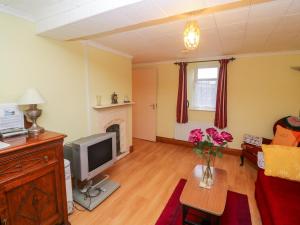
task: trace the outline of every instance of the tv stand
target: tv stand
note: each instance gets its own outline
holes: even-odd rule
[[[104,175],[99,179],[94,180],[90,180],[86,186],[82,189],[78,189],[77,185],[73,191],[74,201],[90,211],[94,209],[96,207],[107,198],[116,190],[121,186],[117,183],[111,180],[110,180],[108,175]]]
[[[80,188],[80,192],[84,194],[88,191],[93,189],[97,189],[97,185],[98,186],[103,182],[109,178],[109,175],[102,175],[98,176],[92,179],[87,182],[81,190]]]

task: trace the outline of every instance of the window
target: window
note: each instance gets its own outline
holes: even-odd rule
[[[192,109],[201,110],[213,111],[215,110],[216,98],[217,89],[218,77],[218,72],[219,68],[217,67],[198,67],[195,71],[194,83],[193,86],[192,105]]]

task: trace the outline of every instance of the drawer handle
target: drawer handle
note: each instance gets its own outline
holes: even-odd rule
[[[37,195],[34,195],[32,199],[32,206],[34,206],[34,207],[39,203],[39,199],[38,199]]]
[[[44,157],[44,161],[47,162],[48,162],[49,158],[46,154]]]
[[[7,219],[5,218],[3,219],[1,219],[1,225],[7,225]]]

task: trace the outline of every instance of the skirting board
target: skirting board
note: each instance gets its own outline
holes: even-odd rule
[[[182,146],[191,147],[192,149],[193,145],[193,144],[189,142],[180,140],[177,140],[172,138],[168,138],[164,137],[156,136],[156,141],[159,142],[170,144],[180,145]],[[242,151],[238,149],[226,148],[225,149],[221,151],[225,154],[235,155],[237,156],[241,156]]]

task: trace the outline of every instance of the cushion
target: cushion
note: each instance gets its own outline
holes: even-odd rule
[[[272,141],[272,144],[277,145],[293,146],[297,146],[299,141],[300,141],[300,133],[299,131],[295,131],[288,129],[285,128],[279,125],[277,125],[276,128],[276,132],[274,137]]]
[[[264,169],[265,168],[264,163],[264,157],[263,152],[259,151],[258,153],[257,151],[257,164],[259,168]]]
[[[300,181],[300,148],[298,147],[294,147],[275,145],[262,145],[262,149],[264,153],[265,169],[265,175],[269,176],[278,177],[282,178],[296,181]]]
[[[300,128],[300,117],[291,116],[287,118],[287,121],[289,125],[296,128],[296,129],[299,128]]]

